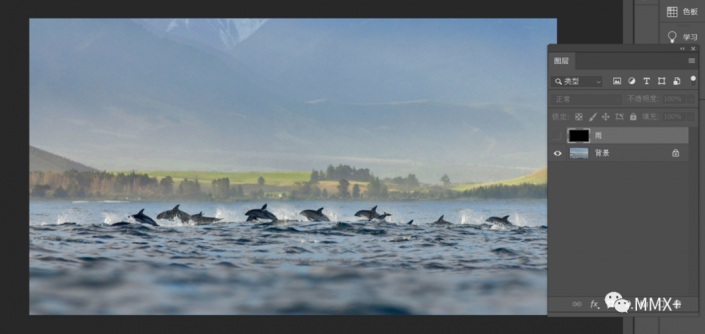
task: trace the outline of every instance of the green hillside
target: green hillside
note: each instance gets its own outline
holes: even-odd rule
[[[530,174],[518,178],[507,180],[491,182],[484,183],[470,184],[463,184],[454,186],[452,189],[457,191],[461,191],[473,189],[481,186],[500,185],[498,184],[509,185],[517,185],[525,183],[538,184],[547,184],[547,167]]]
[[[97,171],[97,170],[79,163],[65,158],[34,147],[30,145],[29,148],[29,153],[30,171],[40,171],[44,172],[49,171],[55,172],[66,171],[73,169],[80,171]]]

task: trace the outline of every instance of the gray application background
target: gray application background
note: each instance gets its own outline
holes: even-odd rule
[[[667,34],[671,31],[676,31],[680,37],[674,40],[672,44],[690,47],[694,44],[701,46],[705,45],[705,13],[701,12],[697,16],[685,15],[680,11],[678,17],[666,17],[666,7],[674,6],[680,9],[697,7],[700,11],[705,10],[705,5],[702,0],[623,0],[623,44],[671,44]],[[703,333],[705,326],[705,317],[702,313],[699,317],[678,318],[668,317],[635,318],[625,317],[623,323],[623,333],[627,334],[686,333]],[[699,285],[702,292],[705,281],[705,247],[699,247],[699,281],[691,284]],[[705,229],[701,228],[696,231],[692,231],[689,236],[694,244],[705,239]],[[700,207],[698,221],[702,227],[703,217],[702,213],[705,208],[705,202],[701,199],[691,198],[692,205]],[[698,188],[695,190],[701,197],[705,190],[705,184],[701,178],[692,181]],[[686,41],[682,38],[684,33],[695,33],[699,35],[698,41]],[[699,150],[705,149],[705,137],[698,136]],[[700,310],[705,310],[705,299],[701,298],[699,302]],[[705,102],[702,97],[705,90],[701,85],[700,90],[700,103]],[[700,166],[703,166],[703,152],[699,154]],[[705,60],[705,55],[700,52],[699,61]],[[693,175],[698,176],[699,171],[690,171]],[[701,78],[705,72],[702,68],[699,72]],[[701,123],[698,117],[697,124]]]

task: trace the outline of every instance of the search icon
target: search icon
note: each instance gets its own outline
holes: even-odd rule
[[[560,78],[556,78],[555,81],[556,84],[562,85],[562,82]]]

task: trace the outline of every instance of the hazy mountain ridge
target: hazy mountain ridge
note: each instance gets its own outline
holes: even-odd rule
[[[219,50],[226,51],[230,50],[236,45],[242,42],[258,30],[268,19],[232,19],[222,18],[220,19],[133,19],[133,21],[147,28],[151,31],[157,33],[167,34],[184,42],[189,41],[195,41],[200,44],[215,48]]]
[[[37,148],[30,145],[29,148],[29,157],[30,171],[40,171],[44,172],[48,171],[59,172],[74,169],[78,171],[96,171],[98,170],[68,159]]]
[[[502,103],[468,104],[428,101],[388,103],[345,103],[328,100],[317,103],[304,103],[261,87],[264,80],[249,66],[237,60],[226,61],[201,49],[156,36],[128,20],[30,20],[30,142],[64,155],[69,155],[102,169],[183,170],[262,171],[322,169],[330,163],[345,163],[372,169],[382,177],[414,173],[423,181],[435,182],[445,170],[457,170],[453,180],[476,180],[477,175],[491,175],[492,170],[510,170],[478,165],[539,168],[545,165],[545,117],[539,108]],[[503,178],[526,174],[526,170],[521,170],[496,177]],[[236,47],[243,46],[259,35],[259,31]],[[485,172],[477,172],[478,168],[490,168]]]

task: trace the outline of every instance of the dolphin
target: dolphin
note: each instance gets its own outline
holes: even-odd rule
[[[368,218],[368,221],[380,217],[380,216],[376,211],[377,206],[375,206],[370,210],[359,210],[356,214],[355,212],[355,216],[360,217]]]
[[[121,226],[130,225],[130,223],[128,222],[121,222],[123,221],[115,223],[114,223],[109,226]]]
[[[263,204],[265,205],[260,209],[254,209],[250,210],[245,213],[248,217],[247,221],[250,221],[260,219],[269,219],[273,221],[277,221],[278,219],[275,215],[270,212],[266,210],[267,206],[267,204]]]
[[[190,217],[190,221],[192,221],[196,223],[197,224],[203,224],[210,223],[222,220],[222,218],[206,217],[204,217],[202,212],[198,213],[200,214],[191,215]]]
[[[192,217],[189,214],[180,210],[179,209],[180,204],[176,205],[173,209],[165,211],[161,213],[157,216],[157,220],[158,219],[174,220],[174,218],[178,218],[183,222],[187,222]]]
[[[438,220],[432,223],[432,224],[437,225],[452,225],[452,223],[444,220],[444,215],[442,215]]]
[[[407,224],[408,225],[412,225],[413,221],[414,220],[410,220]]]
[[[129,217],[134,219],[138,222],[144,224],[148,224],[154,226],[159,226],[153,219],[143,214],[144,209],[142,209],[136,214],[129,216]]]
[[[328,217],[323,214],[322,211],[324,209],[323,207],[317,210],[305,210],[300,213],[300,214],[304,216],[310,221],[330,221]]]
[[[509,215],[502,217],[496,217],[494,216],[487,219],[486,222],[489,222],[504,225],[513,225],[512,223],[508,221],[508,219]]]
[[[376,219],[383,220],[388,216],[391,216],[391,214],[384,212],[385,213],[381,215],[377,215]]]

